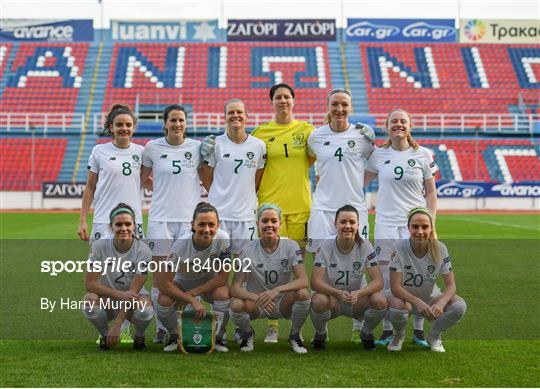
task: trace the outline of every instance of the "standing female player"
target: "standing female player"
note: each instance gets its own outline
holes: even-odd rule
[[[230,244],[228,236],[224,231],[219,230],[220,224],[217,209],[208,203],[201,202],[196,206],[193,216],[191,237],[175,241],[167,263],[168,269],[157,272],[157,284],[159,288],[158,305],[158,317],[169,333],[169,339],[163,351],[175,351],[178,346],[177,314],[176,309],[190,304],[196,312],[196,317],[203,317],[205,313],[204,307],[198,300],[199,296],[212,305],[217,321],[215,349],[219,352],[227,352],[226,341],[223,337],[226,328],[230,298],[230,290],[227,282],[229,273],[224,270],[223,264],[227,258],[230,262]]]
[[[135,234],[135,215],[132,208],[128,204],[120,203],[110,213],[109,218],[113,239],[103,239],[95,241],[92,245],[89,260],[95,270],[87,272],[85,281],[86,293],[84,297],[85,305],[83,309],[83,314],[100,333],[100,338],[98,350],[105,351],[118,344],[123,321],[127,319],[135,326],[135,334],[133,348],[137,350],[142,350],[146,349],[144,332],[152,320],[154,313],[148,292],[143,288],[147,277],[147,268],[151,258],[151,251]],[[110,328],[107,321],[115,319]]]
[[[390,137],[387,142],[373,152],[368,162],[365,175],[365,186],[378,174],[379,186],[377,197],[375,228],[375,245],[384,279],[385,291],[390,289],[388,266],[392,247],[396,239],[406,239],[410,236],[407,227],[407,215],[410,209],[417,207],[427,207],[431,214],[435,216],[437,203],[437,199],[434,176],[436,169],[431,153],[428,149],[418,145],[411,136],[411,117],[407,112],[401,109],[397,109],[389,113],[386,122],[386,127]],[[423,331],[423,318],[415,316],[413,342],[424,347],[429,347],[425,339]],[[391,341],[392,331],[392,324],[387,320],[383,320],[383,332],[377,343],[386,345]]]
[[[153,186],[152,201],[149,214],[147,241],[153,253],[153,260],[157,262],[164,260],[170,252],[173,242],[183,236],[189,235],[191,231],[191,218],[194,210],[200,199],[200,183],[198,171],[201,159],[199,151],[201,142],[186,137],[187,113],[184,107],[179,105],[170,105],[165,108],[163,115],[165,136],[147,143],[144,152],[141,179],[144,183],[153,174]],[[157,332],[154,343],[164,343],[166,332],[164,327],[157,319]],[[158,289],[154,283],[151,294],[153,303],[157,306]]]
[[[350,92],[344,89],[333,89],[327,97],[327,107],[328,111],[326,119],[327,124],[316,129],[310,136],[308,140],[308,147],[310,155],[316,157],[319,179],[314,195],[314,199],[308,224],[308,251],[315,252],[322,241],[336,234],[334,220],[337,209],[346,204],[352,205],[359,213],[359,232],[363,239],[367,239],[369,234],[369,226],[366,202],[363,189],[364,165],[374,148],[373,142],[364,135],[357,127],[349,122],[349,116],[352,110],[352,98]],[[353,340],[359,340],[359,333],[361,329],[361,322],[353,319]]]
[[[136,232],[139,236],[143,235],[141,200],[141,184],[140,173],[144,147],[130,142],[138,119],[128,105],[114,104],[106,117],[105,131],[112,135],[112,142],[95,146],[89,158],[88,167],[88,177],[82,200],[78,233],[80,239],[93,241],[101,238],[110,237],[110,233],[108,216],[112,208],[122,200],[135,211]],[[94,211],[91,236],[88,235],[87,219],[91,203],[94,202]]]
[[[386,299],[381,292],[383,285],[382,275],[376,259],[376,254],[369,240],[360,238],[359,229],[359,213],[352,205],[345,205],[338,209],[335,215],[335,227],[337,231],[337,236],[333,236],[321,242],[318,250],[315,254],[314,266],[311,278],[311,287],[316,293],[312,297],[311,319],[316,330],[313,343],[315,349],[325,349],[327,337],[326,325],[329,320],[338,316],[343,315],[360,320],[363,316],[365,320],[361,332],[361,340],[365,350],[375,350],[375,345],[372,331],[385,316],[387,307]],[[372,280],[366,285],[364,278],[365,269]]]
[[[256,238],[256,224],[257,192],[264,170],[266,155],[265,143],[246,133],[246,127],[247,114],[245,105],[240,99],[232,99],[224,104],[226,126],[226,133],[217,137],[215,145],[211,153],[204,157],[204,163],[201,169],[201,176],[203,184],[208,192],[208,201],[218,209],[222,223],[220,228],[227,232],[231,240],[231,249],[233,253],[238,253],[245,244]]]
[[[407,319],[411,311],[417,315],[421,315],[431,321],[431,329],[426,339],[432,351],[439,352],[445,352],[441,339],[441,333],[460,321],[466,311],[466,302],[456,294],[456,286],[449,255],[446,246],[437,240],[432,216],[426,208],[416,208],[410,211],[407,224],[410,235],[409,239],[396,241],[389,266],[390,274],[391,293],[388,297],[390,319],[396,332],[394,337],[387,347],[389,351],[400,351],[404,340]],[[444,293],[434,293],[434,287],[440,274],[443,278],[445,286]]]
[[[242,264],[247,260],[251,262],[250,269],[241,269],[237,272],[231,289],[232,299],[230,309],[230,316],[235,325],[240,329],[241,341],[240,350],[246,352],[253,351],[254,347],[253,342],[255,334],[249,321],[262,317],[266,317],[274,319],[281,318],[291,319],[291,332],[288,338],[294,352],[301,353],[306,353],[300,333],[302,327],[309,313],[310,299],[308,288],[308,280],[299,245],[292,239],[280,237],[279,232],[281,225],[281,210],[274,204],[262,204],[258,210],[258,225],[260,238],[246,245],[239,256]]]

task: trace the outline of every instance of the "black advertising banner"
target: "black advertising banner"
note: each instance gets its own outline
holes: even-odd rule
[[[227,40],[232,42],[237,41],[300,41],[304,42],[309,41],[336,41],[336,24],[334,19],[288,19],[284,20],[268,19],[232,19],[228,20],[227,31]]]

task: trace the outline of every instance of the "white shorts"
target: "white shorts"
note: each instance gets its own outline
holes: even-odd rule
[[[258,238],[258,232],[257,225],[256,221],[220,221],[220,227],[223,231],[227,232],[230,238],[231,246],[231,253],[238,254],[245,245],[250,242]]]
[[[397,240],[404,239],[408,239],[410,235],[407,226],[390,226],[378,224],[375,224],[374,234],[375,248],[378,258],[379,263],[384,262],[389,262],[394,245]]]
[[[337,232],[335,226],[335,211],[330,211],[316,210],[312,209],[310,215],[308,222],[308,243],[305,249],[310,252],[316,252],[320,244],[320,241],[336,234]],[[367,211],[359,211],[359,225],[358,231],[362,239],[369,239],[369,224]]]
[[[146,242],[149,247],[152,251],[153,256],[165,256],[169,255],[174,241],[191,234],[192,227],[190,222],[169,222],[149,221],[148,226],[148,232]]]
[[[90,245],[97,240],[102,239],[109,239],[113,238],[112,228],[111,230],[110,224],[106,223],[94,223],[92,226],[92,230],[90,236]],[[143,224],[137,224],[136,231],[137,237],[144,238]]]

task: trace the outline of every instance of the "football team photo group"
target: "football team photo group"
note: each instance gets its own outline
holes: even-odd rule
[[[325,124],[318,128],[294,118],[295,90],[282,82],[269,89],[269,98],[275,118],[247,133],[248,103],[234,97],[224,103],[225,133],[199,141],[188,138],[189,120],[185,107],[171,104],[163,109],[163,136],[142,146],[131,141],[138,119],[129,105],[114,104],[106,116],[104,130],[113,140],[95,146],[88,161],[88,177],[82,200],[78,236],[91,242],[89,263],[102,262],[114,258],[132,265],[106,272],[89,271],[85,276],[84,315],[99,333],[98,350],[106,352],[127,338],[135,350],[145,350],[148,325],[157,320],[153,343],[162,343],[164,351],[229,352],[233,339],[241,352],[253,352],[255,332],[250,322],[260,318],[267,319],[266,344],[279,341],[279,319],[291,320],[288,340],[294,353],[307,353],[309,349],[324,350],[332,338],[327,321],[342,315],[352,319],[352,336],[369,352],[384,347],[389,351],[401,351],[409,315],[414,319],[413,343],[435,352],[445,352],[440,335],[461,320],[466,311],[466,303],[458,294],[447,246],[438,240],[435,228],[437,201],[434,178],[437,167],[429,150],[417,144],[411,135],[413,124],[409,113],[396,107],[386,118],[387,141],[379,147],[374,147],[375,133],[369,125],[348,122],[352,107],[352,95],[347,89],[334,89],[327,95]],[[369,239],[368,214],[364,188],[376,176],[379,182],[373,246]],[[143,229],[141,189],[153,191],[146,234]],[[211,331],[204,333],[187,325],[188,317],[198,323],[207,322]],[[302,330],[309,318],[315,332],[310,342],[302,337]],[[308,170],[313,164],[316,171],[316,186],[312,196]],[[110,299],[126,302],[121,309],[111,309]],[[91,228],[86,224],[92,203],[94,210]],[[201,203],[201,183],[209,197]],[[374,330],[381,325],[382,335],[376,340]],[[132,340],[125,334],[131,325],[134,329]],[[425,320],[431,324],[428,334],[424,335]],[[152,278],[150,291],[144,288],[148,278]],[[310,273],[306,267],[306,261],[314,262]],[[157,271],[147,271],[152,260]],[[442,290],[436,285],[439,277],[444,285]],[[203,301],[212,306],[208,315]],[[177,313],[191,313],[182,320]]]

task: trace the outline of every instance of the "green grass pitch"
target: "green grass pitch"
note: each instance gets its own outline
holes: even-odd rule
[[[139,354],[126,345],[104,354],[95,350],[96,333],[79,311],[57,311],[50,313],[40,310],[40,297],[80,299],[84,293],[83,274],[63,274],[53,277],[40,273],[40,261],[47,259],[72,259],[65,255],[77,255],[84,259],[88,246],[76,238],[77,214],[4,213],[0,217],[0,250],[1,386],[82,386],[223,387],[388,387],[403,386],[426,387],[452,386],[473,387],[539,386],[540,378],[540,295],[538,284],[540,277],[540,215],[459,214],[438,216],[438,236],[449,248],[453,260],[458,292],[468,302],[468,312],[461,323],[443,335],[446,354],[434,354],[411,344],[409,335],[402,353],[388,353],[383,348],[369,354],[351,342],[351,319],[339,318],[330,322],[330,340],[327,351],[297,355],[290,351],[286,341],[289,329],[285,320],[280,325],[280,342],[276,345],[263,344],[265,321],[254,322],[257,335],[254,352],[247,355],[240,352],[237,345],[232,345],[229,354],[189,355],[164,353],[148,340],[148,351]],[[313,332],[309,318],[303,330],[305,340],[310,340]],[[147,332],[147,338],[152,339],[153,326]]]

